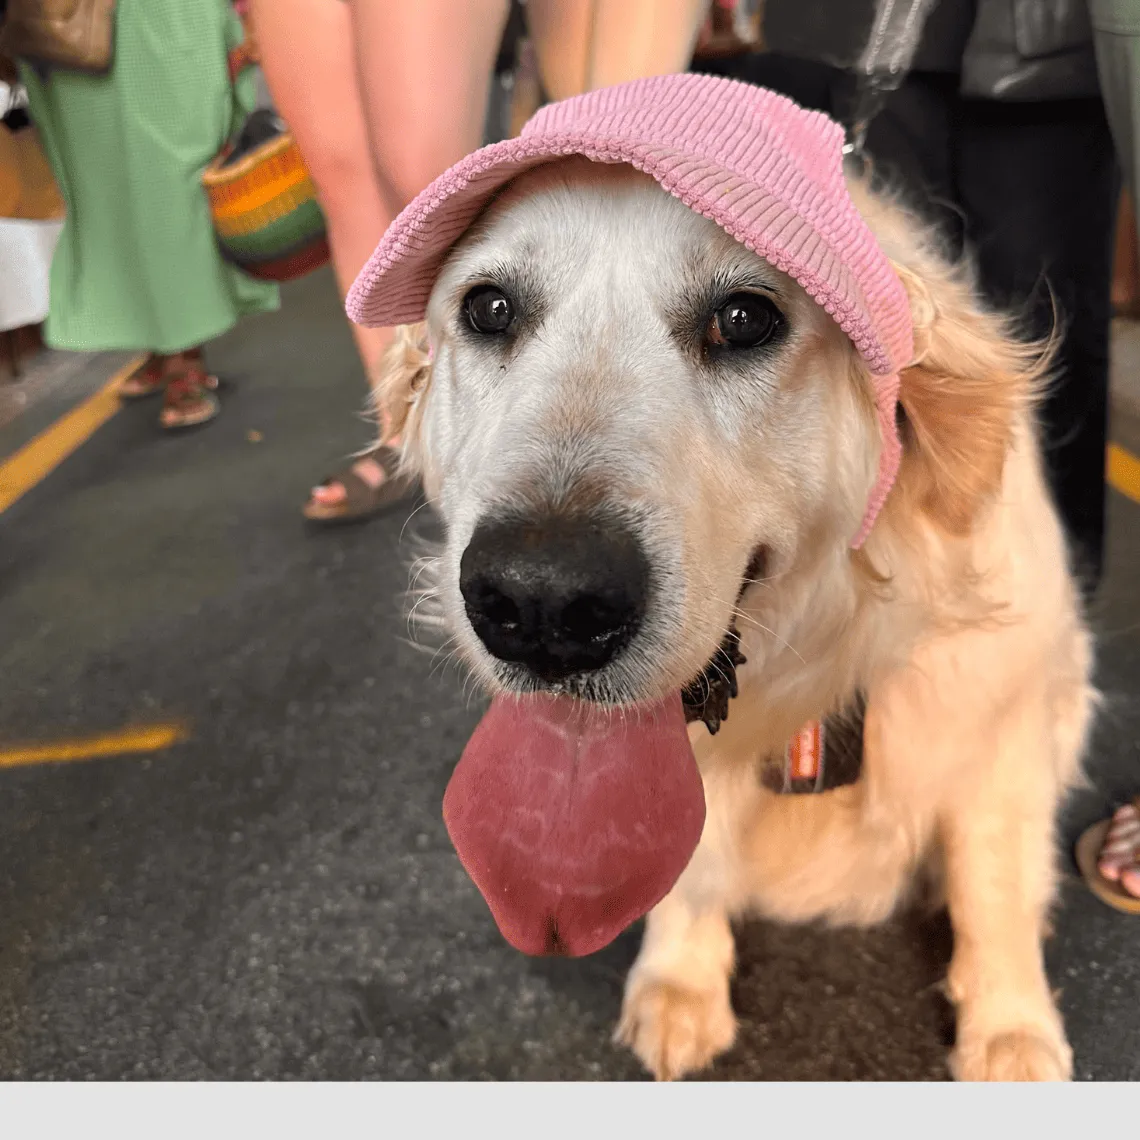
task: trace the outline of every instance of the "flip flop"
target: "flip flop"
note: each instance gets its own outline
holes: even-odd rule
[[[1087,885],[1100,900],[1122,913],[1140,915],[1140,898],[1127,891],[1118,883],[1105,877],[1100,871],[1098,864],[1106,839],[1114,821],[1110,818],[1093,825],[1084,832],[1078,841],[1075,851],[1076,862]],[[1134,802],[1140,810],[1140,796]]]
[[[399,457],[394,448],[381,444],[369,452],[358,457],[344,470],[325,479],[320,486],[339,483],[345,488],[346,496],[342,502],[329,506],[308,502],[303,509],[304,518],[322,525],[335,525],[367,520],[407,500],[418,485],[418,477],[399,473]],[[355,472],[353,465],[363,459],[372,459],[382,468],[385,477],[377,487],[372,487]]]

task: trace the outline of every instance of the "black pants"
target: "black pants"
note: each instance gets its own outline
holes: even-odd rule
[[[1041,412],[1047,463],[1054,494],[1083,576],[1090,591],[1099,580],[1103,565],[1111,272],[1119,177],[1112,140],[1101,101],[1092,99],[1020,104],[961,99],[956,76],[915,73],[890,97],[868,131],[867,148],[877,173],[900,187],[919,211],[939,224],[952,256],[968,249],[976,260],[982,289],[993,304],[1021,315],[1026,336],[1041,337],[1052,329],[1056,310],[1063,332],[1055,381]],[[844,120],[852,101],[852,76],[827,66],[771,55],[755,55],[716,66],[718,71],[783,92],[802,104]]]

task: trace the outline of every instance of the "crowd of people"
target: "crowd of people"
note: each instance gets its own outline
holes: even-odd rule
[[[160,426],[173,431],[204,423],[220,413],[220,399],[202,348],[245,316],[280,305],[279,287],[245,272],[222,254],[200,176],[254,108],[254,73],[231,65],[237,48],[259,61],[276,108],[296,140],[320,202],[336,282],[343,297],[393,218],[427,183],[482,142],[490,84],[505,32],[522,25],[532,47],[541,98],[555,100],[624,81],[699,67],[770,87],[859,129],[859,146],[877,174],[905,194],[951,249],[975,260],[979,287],[994,305],[1020,313],[1028,337],[1059,331],[1058,375],[1041,412],[1053,489],[1088,593],[1094,592],[1103,570],[1112,260],[1121,184],[1140,184],[1140,13],[1128,0],[1073,0],[1048,6],[1050,19],[1008,20],[1009,4],[985,0],[912,0],[921,30],[907,73],[874,90],[861,68],[881,7],[838,0],[767,0],[754,11],[764,50],[693,57],[715,14],[722,28],[733,0],[679,0],[430,0],[379,4],[354,0],[117,0],[113,64],[98,74],[23,58],[18,63],[30,110],[68,210],[52,266],[47,344],[73,350],[131,349],[147,354],[121,391],[126,400],[161,395]],[[397,439],[380,423],[377,445],[317,484],[301,510],[317,524],[362,520],[405,503],[414,489],[396,466]],[[1140,800],[1119,810],[1102,850],[1098,872],[1140,899]],[[393,330],[351,326],[364,376],[374,385]]]

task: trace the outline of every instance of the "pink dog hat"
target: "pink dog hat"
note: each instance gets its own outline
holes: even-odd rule
[[[878,475],[854,547],[863,543],[896,477],[901,450],[895,421],[900,369],[909,364],[914,346],[908,298],[894,270],[849,196],[843,173],[843,133],[838,124],[771,91],[719,77],[685,74],[638,80],[542,107],[516,138],[485,147],[448,169],[397,216],[350,290],[345,307],[352,321],[366,326],[390,326],[422,320],[431,290],[446,255],[500,187],[529,169],[574,154],[603,163],[626,163],[653,177],[667,191],[798,282],[828,312],[850,338],[873,372],[882,445]]]

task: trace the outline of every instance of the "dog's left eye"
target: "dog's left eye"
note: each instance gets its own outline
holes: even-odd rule
[[[705,333],[710,344],[738,348],[754,348],[769,342],[780,328],[783,318],[779,310],[771,300],[761,295],[741,292],[732,295],[714,314]]]
[[[508,296],[495,286],[478,286],[470,291],[465,297],[463,305],[468,321],[473,329],[480,334],[489,335],[501,334],[508,329],[514,318],[514,307]]]

